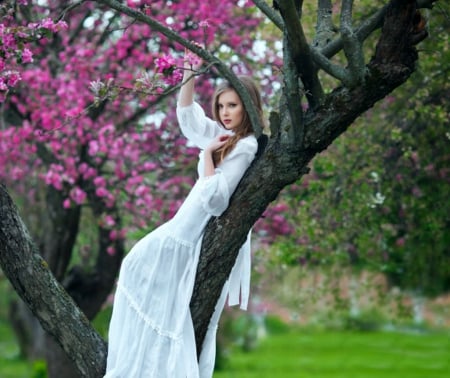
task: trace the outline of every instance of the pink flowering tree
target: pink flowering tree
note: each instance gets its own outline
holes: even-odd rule
[[[3,112],[0,134],[0,178],[12,191],[17,201],[30,210],[23,215],[42,256],[53,273],[89,319],[93,319],[112,290],[125,249],[125,237],[148,230],[171,217],[177,209],[195,179],[195,162],[198,152],[181,138],[175,116],[176,89],[181,80],[184,47],[155,32],[150,26],[91,2],[80,2],[69,7],[56,0],[37,5],[23,1],[2,4],[3,19],[0,28],[0,101]],[[256,63],[252,53],[254,40],[248,38],[261,20],[248,7],[232,1],[214,1],[201,5],[185,2],[174,2],[168,7],[166,2],[129,1],[128,6],[175,30],[187,40],[195,41],[227,59],[234,50],[241,58],[235,72],[247,72],[278,58],[271,54]],[[31,357],[46,356],[50,373],[64,371],[65,359],[40,330],[29,316],[23,303],[15,303],[15,328],[24,354]],[[211,74],[210,80],[198,81],[199,101],[207,105],[218,74]],[[48,342],[51,347],[42,348]]]
[[[16,3],[2,30],[18,41],[23,32],[10,29],[24,25],[31,32],[37,23],[42,30],[45,16],[66,21],[54,36],[33,35],[33,48],[9,42],[11,53],[4,56],[2,102],[4,112],[1,143],[2,180],[28,208],[38,227],[30,226],[30,237],[3,187],[0,195],[2,250],[0,261],[6,274],[48,333],[55,338],[83,376],[96,377],[103,375],[106,351],[105,344],[89,325],[83,314],[92,319],[110,293],[125,247],[125,232],[155,225],[172,215],[192,180],[189,169],[197,152],[180,140],[173,115],[175,96],[171,95],[179,83],[180,52],[186,47],[204,59],[208,80],[199,80],[199,100],[206,104],[215,80],[222,77],[230,81],[239,92],[259,136],[263,126],[258,124],[255,108],[234,74],[252,72],[261,82],[264,93],[275,109],[270,115],[270,137],[265,148],[241,182],[226,212],[220,217],[212,219],[206,230],[191,307],[199,349],[217,299],[247,233],[281,191],[307,173],[309,162],[349,127],[356,118],[407,80],[414,70],[418,56],[415,46],[427,36],[419,8],[430,7],[436,1],[394,0],[378,9],[361,9],[362,16],[353,11],[353,1],[343,1],[340,8],[333,7],[330,1],[318,1],[315,31],[306,32],[302,17],[311,17],[309,8],[302,9],[302,2],[275,1],[272,8],[263,1],[212,1],[205,3],[130,0],[126,3],[109,0],[90,2],[78,1],[66,8],[51,0],[31,8],[26,2]],[[47,347],[50,376],[80,376],[57,363],[67,363],[50,343]],[[96,237],[88,240],[78,240],[79,231],[84,225]],[[33,61],[22,62],[19,58],[26,47],[31,51]],[[16,66],[17,76],[9,82],[8,67]],[[369,39],[382,26],[380,36]],[[287,224],[278,231],[290,232]],[[284,211],[282,206],[269,211]],[[55,284],[54,276],[64,285]]]

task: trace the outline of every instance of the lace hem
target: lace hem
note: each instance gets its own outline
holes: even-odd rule
[[[176,342],[180,342],[182,338],[182,334],[178,334],[168,331],[164,330],[160,327],[156,325],[154,321],[144,313],[141,310],[139,306],[125,287],[118,282],[117,288],[124,296],[129,303],[131,307],[136,313],[140,319],[144,322],[159,335],[163,337],[168,338]]]

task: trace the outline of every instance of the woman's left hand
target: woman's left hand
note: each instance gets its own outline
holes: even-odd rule
[[[231,135],[222,134],[213,139],[210,144],[209,144],[205,150],[206,153],[210,153],[211,154],[220,148],[226,143],[230,136]]]

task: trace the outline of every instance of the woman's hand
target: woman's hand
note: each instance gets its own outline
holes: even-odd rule
[[[215,174],[215,168],[213,158],[213,153],[221,147],[226,143],[230,136],[228,135],[220,135],[213,139],[204,151],[204,176],[206,177],[211,176]]]
[[[184,60],[183,58],[185,72],[187,70],[193,71],[197,71],[200,69],[203,64],[203,59],[198,56],[191,51],[189,49],[185,48],[184,55]],[[193,44],[200,48],[201,48],[201,44],[194,42]]]
[[[226,143],[230,136],[230,135],[223,134],[218,136],[212,140],[205,150],[205,154],[206,153],[212,154],[213,153],[220,148]]]

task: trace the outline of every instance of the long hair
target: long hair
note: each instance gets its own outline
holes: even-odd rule
[[[245,109],[241,124],[233,130],[234,134],[227,141],[224,145],[213,153],[213,160],[216,167],[230,152],[231,152],[239,140],[254,132],[248,113]],[[263,123],[263,118],[262,101],[260,91],[253,79],[247,76],[238,76],[239,80],[243,84],[250,96],[255,106],[256,106],[261,123]],[[213,118],[225,128],[225,125],[221,124],[219,113],[219,103],[218,105],[219,96],[223,93],[230,90],[235,90],[227,81],[217,86],[213,96],[212,109]]]

